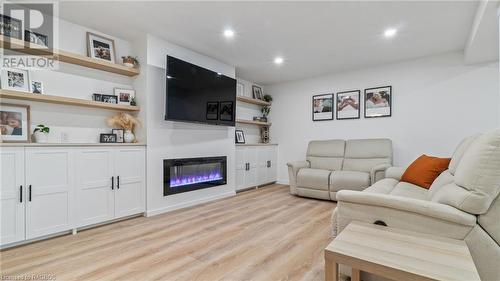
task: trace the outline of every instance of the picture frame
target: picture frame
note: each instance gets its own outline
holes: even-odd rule
[[[115,45],[114,40],[109,38],[104,37],[87,31],[87,55],[91,58],[95,59],[109,62],[114,63],[116,62]]]
[[[112,134],[115,134],[116,136],[116,142],[119,143],[124,143],[124,129],[112,129]]]
[[[333,115],[334,105],[333,98],[334,94],[323,94],[319,95],[316,95],[312,96],[312,121],[324,121],[333,120]]]
[[[234,119],[234,102],[230,101],[222,101],[224,102],[220,102],[219,116],[219,120],[224,121],[233,121]]]
[[[0,103],[0,137],[2,142],[30,142],[31,138],[30,129],[31,131],[30,109],[29,105],[10,104],[4,103]]]
[[[219,112],[219,102],[207,102],[206,117],[207,120],[218,120]]]
[[[30,84],[30,92],[36,94],[43,94],[44,92],[43,82],[41,81],[32,80]]]
[[[261,87],[256,85],[252,85],[252,91],[254,100],[255,99],[263,100],[263,94],[262,89]]]
[[[7,90],[19,91],[24,92],[30,92],[30,76],[28,70],[13,68],[2,68],[1,73],[1,88]]]
[[[96,93],[95,92],[92,96],[92,100],[95,101],[102,102],[102,94]]]
[[[360,108],[361,90],[351,90],[349,91],[338,92],[336,95],[336,119],[339,120],[356,119],[360,119]]]
[[[117,104],[118,102],[118,97],[114,95],[103,95],[105,94],[101,95],[101,102],[108,103]]]
[[[243,130],[235,130],[235,143],[239,144],[243,144],[245,143],[245,139]]]
[[[23,24],[21,20],[14,18],[11,17],[6,15],[0,14],[0,35],[2,35],[13,38],[21,40],[23,40]]]
[[[25,30],[24,33],[24,40],[27,42],[48,48],[48,41],[49,43],[48,36],[43,34],[42,34],[28,30]]]
[[[117,141],[117,135],[115,134],[103,133],[101,134],[100,135],[100,143],[116,143]]]
[[[244,92],[245,86],[244,84],[238,81],[237,84],[236,90],[237,96],[244,96]]]
[[[135,90],[131,89],[115,88],[114,89],[114,95],[117,96],[118,100],[118,104],[129,105],[130,105],[132,98],[136,97],[135,96]]]
[[[369,118],[392,117],[392,86],[382,86],[380,87],[369,88],[364,90],[364,114],[365,118]]]

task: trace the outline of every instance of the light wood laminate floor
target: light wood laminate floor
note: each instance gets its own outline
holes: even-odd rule
[[[244,192],[230,198],[148,218],[140,217],[80,232],[76,235],[68,235],[7,250],[1,252],[1,275],[14,276],[37,274],[50,274],[58,280],[260,280],[324,280],[324,249],[330,242],[331,214],[336,204],[332,202],[295,197],[288,193],[288,187],[276,184],[256,190]]]

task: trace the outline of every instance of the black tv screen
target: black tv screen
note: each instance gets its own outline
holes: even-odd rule
[[[234,126],[235,122],[236,90],[236,80],[218,73],[167,55],[166,101],[166,109],[165,120],[204,123],[217,125]]]

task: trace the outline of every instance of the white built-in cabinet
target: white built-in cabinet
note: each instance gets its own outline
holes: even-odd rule
[[[250,145],[236,146],[236,191],[250,188],[274,182],[277,180],[277,171],[276,167],[277,161],[277,153],[278,145],[258,145],[252,146]]]
[[[65,231],[108,221],[144,212],[145,208],[145,148],[140,146],[120,147],[102,146],[104,147],[4,147],[0,148],[1,167],[0,192],[1,213],[0,244],[4,245],[45,236]]]

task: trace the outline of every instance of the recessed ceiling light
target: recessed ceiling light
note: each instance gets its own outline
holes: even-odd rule
[[[282,64],[284,60],[282,57],[277,57],[274,59],[274,63],[278,65]]]
[[[234,30],[230,29],[225,29],[223,33],[226,38],[230,38],[234,37],[235,33]]]
[[[384,36],[388,38],[395,36],[397,32],[397,29],[393,28],[388,28],[390,29],[386,29],[384,33]]]

